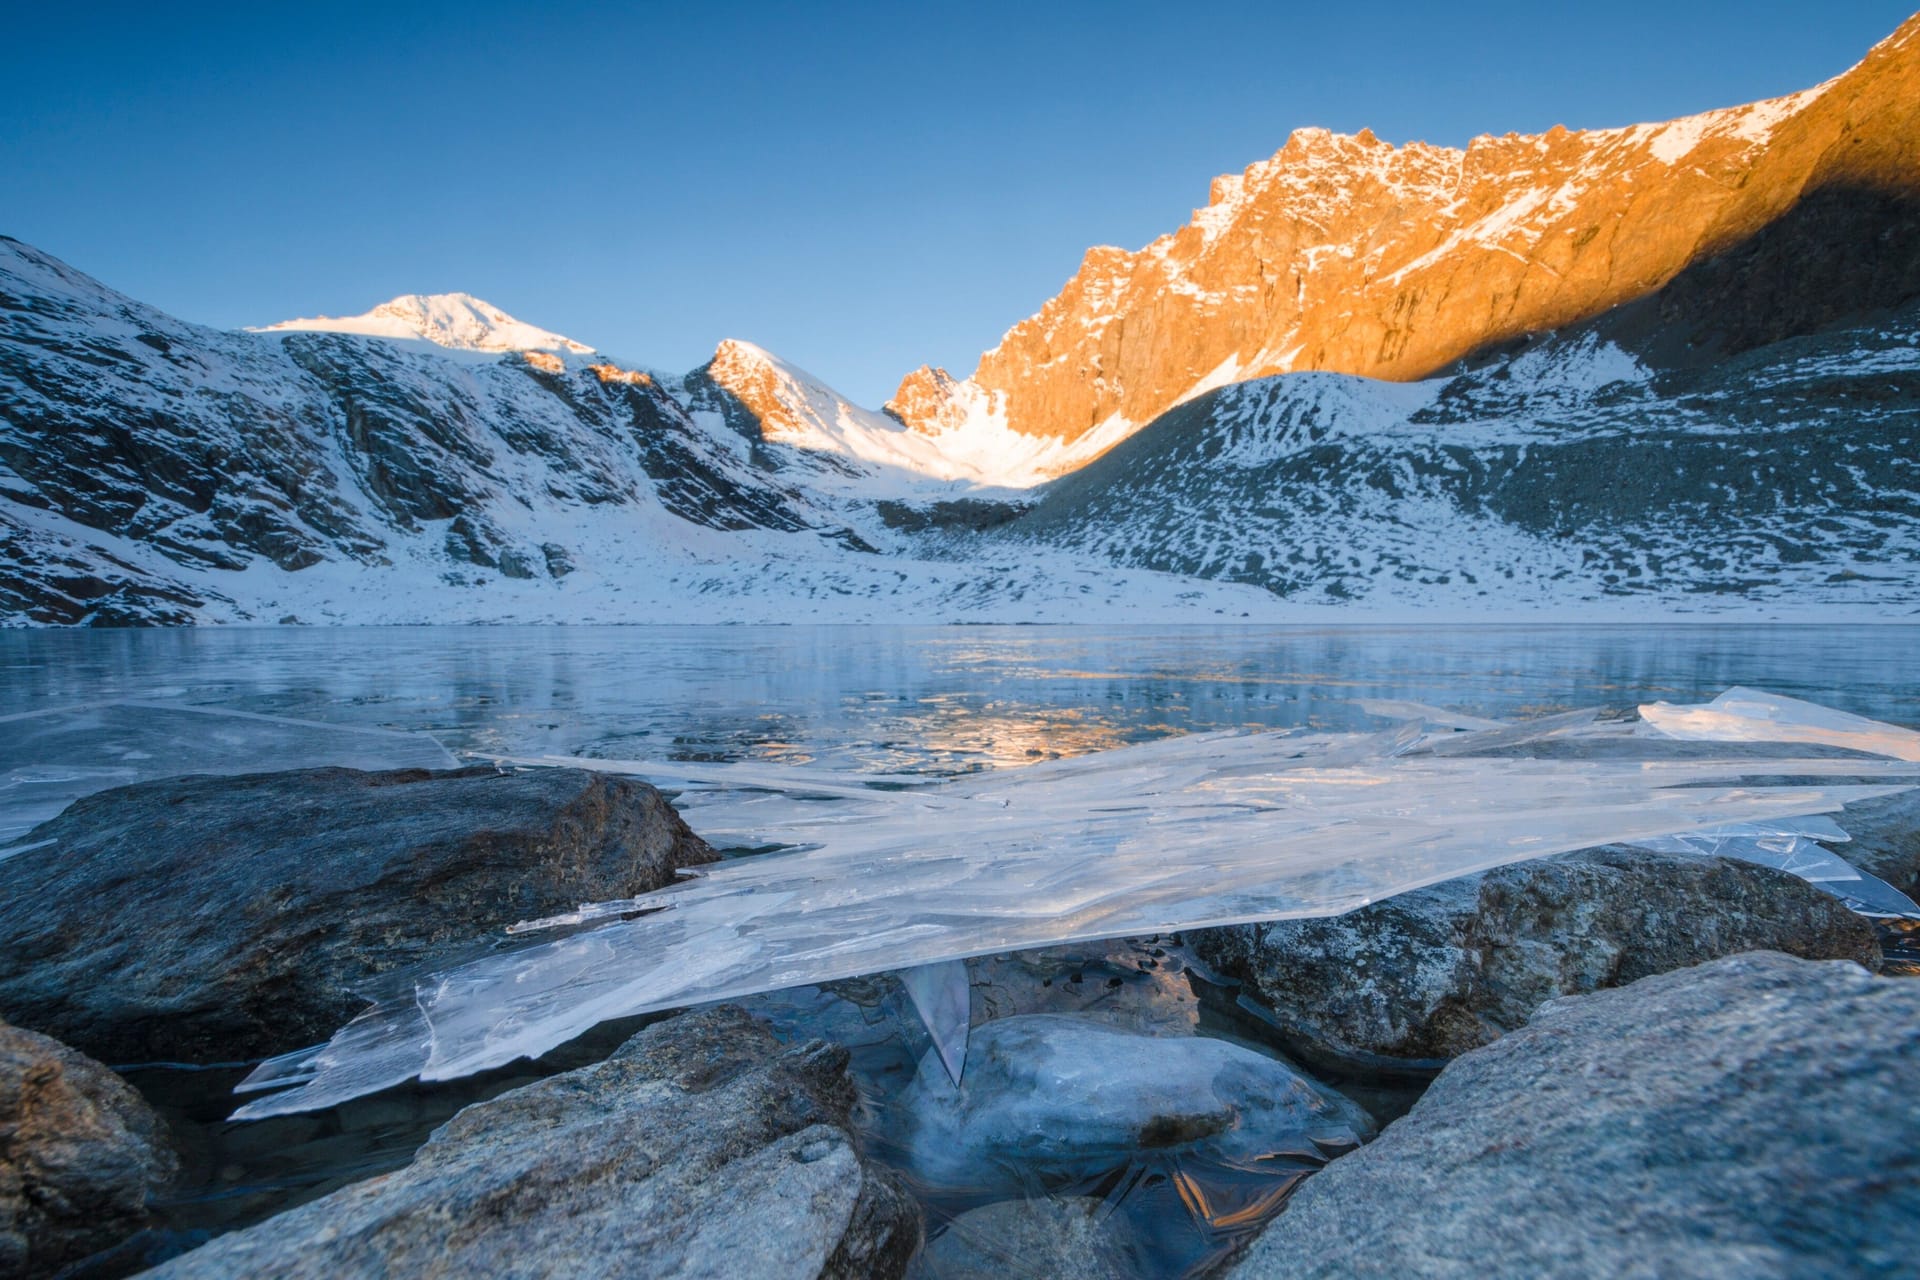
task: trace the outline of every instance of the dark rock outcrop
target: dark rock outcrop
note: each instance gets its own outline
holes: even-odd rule
[[[606,1062],[538,1082],[463,1111],[437,1132],[406,1169],[351,1186],[182,1256],[151,1273],[156,1280],[363,1275],[438,1277],[574,1276],[887,1277],[901,1274],[920,1239],[917,1209],[891,1178],[863,1160],[848,1132],[855,1092],[844,1049],[818,1041],[785,1050],[764,1027],[730,1005],[684,1015],[644,1030]]]
[[[1762,951],[1543,1006],[1528,1026],[1452,1062],[1410,1112],[1371,1144],[1309,1179],[1231,1273],[1240,1278],[1391,1276],[1827,1277],[1909,1274],[1920,1248],[1920,1120],[1911,1103],[1920,1087],[1920,983],[1872,976],[1851,963],[1813,963]]]
[[[360,1010],[382,974],[448,962],[513,921],[659,888],[680,868],[716,857],[655,790],[639,781],[576,770],[501,771],[483,767],[451,771],[315,769],[231,777],[186,777],[103,791],[79,800],[28,838],[54,842],[11,858],[0,884],[0,1013],[114,1063],[158,1061],[210,1062],[271,1055],[321,1041]]]
[[[1844,959],[1877,970],[1880,956],[1872,927],[1825,892],[1789,874],[1741,862],[1609,847],[1514,865],[1405,893],[1342,916],[1193,932],[1187,941],[1204,960],[1241,979],[1276,1012],[1292,1047],[1312,1060],[1441,1059],[1485,1045],[1523,1025],[1549,999],[1616,986],[1738,952],[1769,948],[1812,959]]]
[[[178,1167],[161,1121],[132,1088],[103,1066],[50,1038],[0,1022],[0,1279],[51,1276],[65,1266],[116,1243],[149,1224],[148,1197],[165,1186]]]

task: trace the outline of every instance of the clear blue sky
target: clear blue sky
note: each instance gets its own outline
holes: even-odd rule
[[[0,230],[41,246],[128,293],[188,319],[221,326],[361,311],[397,293],[469,290],[526,319],[658,368],[692,367],[725,335],[750,339],[784,355],[873,406],[922,360],[970,372],[979,352],[1053,293],[1096,242],[1136,247],[1184,222],[1214,176],[1271,154],[1301,124],[1462,146],[1475,133],[1610,126],[1793,92],[1841,71],[1907,15],[1909,0],[1618,0],[1603,4],[1499,3],[774,5],[409,4],[65,5],[10,4],[0,51]]]

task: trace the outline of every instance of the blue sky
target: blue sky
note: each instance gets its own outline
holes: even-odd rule
[[[469,290],[528,320],[657,368],[690,368],[727,335],[760,342],[874,406],[920,361],[969,372],[981,350],[1052,295],[1096,242],[1136,247],[1184,222],[1213,177],[1269,155],[1301,124],[1461,146],[1476,133],[1625,125],[1790,92],[1840,72],[1907,15],[1906,1],[1619,0],[1604,6],[1503,3],[1175,4],[742,5],[11,5],[0,53],[0,231],[39,245],[126,292],[190,320],[223,326],[360,311],[397,293]]]

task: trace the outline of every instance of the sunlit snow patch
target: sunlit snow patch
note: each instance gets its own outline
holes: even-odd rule
[[[1166,933],[1206,926],[1339,914],[1399,892],[1476,871],[1573,849],[1777,824],[1908,788],[1920,769],[1902,759],[1797,758],[1788,750],[1676,748],[1644,724],[1602,720],[1588,712],[1472,733],[1433,733],[1417,721],[1377,734],[1204,733],[912,788],[869,789],[856,776],[754,766],[675,766],[682,804],[694,826],[715,843],[798,846],[795,851],[724,863],[660,892],[522,926],[571,932],[420,979],[404,997],[372,1007],[323,1046],[264,1064],[241,1089],[291,1088],[240,1108],[250,1118],[324,1107],[413,1078],[448,1080],[542,1052],[609,1018],[886,971],[928,968],[908,982],[955,1075],[964,1063],[965,1010],[952,1008],[951,961],[1060,943]],[[1716,741],[1766,743],[1810,725],[1862,749],[1896,757],[1912,732],[1774,698],[1775,714],[1716,718]],[[1803,780],[1794,786],[1737,786],[1756,771]],[[574,766],[646,773],[647,765],[567,759]]]

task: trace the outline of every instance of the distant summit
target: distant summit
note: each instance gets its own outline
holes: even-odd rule
[[[446,348],[486,352],[534,351],[538,350],[590,354],[595,348],[518,320],[499,308],[467,293],[426,294],[401,295],[358,316],[299,318],[253,328],[252,332],[325,331],[387,338],[424,340]]]

